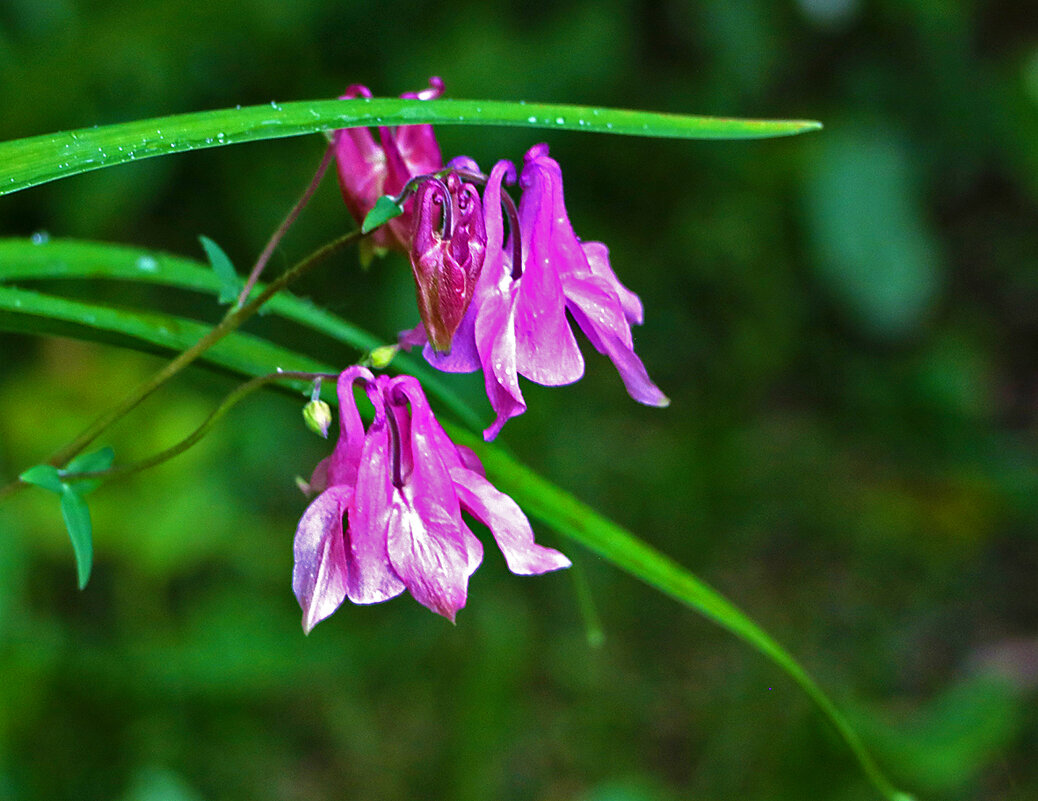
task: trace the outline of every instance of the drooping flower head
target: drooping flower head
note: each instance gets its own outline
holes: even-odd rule
[[[431,178],[425,181],[417,191],[414,227],[410,257],[416,285],[420,316],[431,347],[439,353],[449,353],[453,337],[472,299],[484,260],[486,241],[483,214],[478,191],[472,184],[463,182],[456,172],[450,172],[445,179]]]
[[[432,365],[446,371],[461,372],[483,369],[488,397],[497,417],[483,433],[487,441],[494,438],[506,421],[527,408],[518,384],[518,374],[546,386],[565,385],[583,376],[584,361],[566,316],[567,310],[597,350],[612,359],[629,394],[636,402],[665,407],[670,401],[650,379],[642,362],[634,352],[631,325],[643,323],[643,310],[639,297],[620,283],[610,265],[606,246],[597,242],[581,242],[574,233],[564,205],[561,169],[542,143],[527,151],[519,184],[522,190],[518,211],[519,248],[515,248],[516,224],[513,220],[506,241],[502,213],[502,183],[515,181],[515,169],[509,161],[497,162],[488,179],[483,200],[487,247],[483,268],[471,305],[455,336],[453,352],[446,359],[427,347],[424,353]],[[403,344],[415,344],[418,339],[412,331],[402,339]],[[478,169],[469,159],[469,169]]]
[[[301,518],[295,538],[293,588],[303,610],[303,628],[308,632],[347,599],[358,604],[380,603],[408,590],[417,601],[452,621],[466,602],[468,578],[482,562],[482,545],[462,519],[462,508],[489,528],[513,574],[538,574],[569,566],[569,560],[559,552],[537,545],[526,517],[512,499],[495,489],[485,477],[478,459],[470,450],[454,445],[438,423],[416,378],[375,376],[364,367],[350,367],[339,377],[340,436],[332,455],[316,467],[310,486],[320,492]],[[354,383],[361,383],[375,409],[374,421],[365,431],[353,394]]]
[[[339,183],[346,206],[359,226],[379,197],[387,194],[396,195],[413,176],[439,171],[443,166],[442,156],[431,124],[393,127],[383,126],[378,128],[379,140],[377,144],[368,128],[349,128],[336,130],[333,139]],[[371,240],[376,249],[408,250],[412,226],[413,200],[405,204],[405,214],[374,231]],[[430,100],[441,96],[444,87],[441,78],[431,77],[429,89],[400,95],[406,99]],[[352,84],[339,99],[370,98],[372,94],[367,87]]]

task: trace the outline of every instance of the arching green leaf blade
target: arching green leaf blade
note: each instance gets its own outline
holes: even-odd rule
[[[744,139],[791,135],[820,128],[817,122],[798,120],[755,120],[668,114],[568,105],[495,101],[375,99],[314,100],[191,113],[41,135],[0,143],[0,195],[87,171],[140,159],[238,143],[299,135],[347,127],[432,123],[440,125],[492,125],[686,139]]]

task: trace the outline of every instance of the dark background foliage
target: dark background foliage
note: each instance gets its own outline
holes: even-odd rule
[[[1029,799],[1037,796],[1035,688],[1038,683],[1036,361],[1038,322],[1038,18],[1031,2],[841,0],[669,2],[459,3],[240,0],[4,0],[0,12],[0,138],[183,111],[334,96],[354,81],[391,96],[442,74],[452,97],[578,102],[680,112],[823,119],[823,133],[769,142],[708,143],[460,127],[439,132],[445,154],[518,160],[529,145],[545,139],[565,170],[568,208],[579,235],[608,242],[617,272],[646,301],[647,324],[636,332],[639,354],[674,403],[664,411],[634,405],[607,360],[590,352],[586,378],[563,390],[526,386],[531,411],[508,425],[503,440],[524,460],[709,580],[790,646],[848,713],[897,782],[929,799]],[[72,556],[52,497],[27,492],[0,508],[0,799],[570,799],[636,801],[874,797],[821,716],[776,668],[723,632],[544,529],[538,538],[566,549],[583,568],[606,634],[602,647],[589,646],[571,577],[513,578],[491,548],[455,628],[404,598],[377,607],[346,607],[304,639],[289,584],[292,533],[305,502],[293,485],[328,449],[300,426],[298,401],[273,395],[250,399],[190,455],[93,496],[97,565],[88,590],[76,592]],[[316,167],[322,143],[313,136],[199,152],[95,172],[0,199],[4,236],[36,233],[122,242],[201,257],[198,234],[214,237],[240,266],[252,259]],[[5,335],[0,342],[0,467],[5,480],[44,456],[159,364],[156,358],[62,340]],[[393,257],[364,273],[349,253],[299,290],[388,339],[416,318],[407,264]],[[109,438],[121,458],[149,454],[188,432],[232,383],[198,369],[152,400]],[[350,225],[330,180],[274,259],[283,267]],[[67,287],[115,302],[153,304],[212,318],[216,304],[128,287]],[[253,329],[344,365],[357,356],[263,319]],[[478,379],[456,383],[490,420]]]

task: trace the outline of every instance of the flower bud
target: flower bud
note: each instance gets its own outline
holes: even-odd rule
[[[332,414],[329,405],[325,402],[319,399],[310,401],[303,407],[303,415],[304,421],[308,429],[324,438],[327,438],[329,427],[332,421]]]
[[[431,125],[424,124],[394,127],[379,126],[377,142],[368,128],[358,127],[336,130],[332,136],[340,187],[345,204],[358,225],[362,224],[380,196],[397,194],[412,177],[442,169],[443,159]],[[404,213],[373,232],[361,247],[362,261],[391,249],[407,251],[412,224],[411,214],[414,207],[410,199],[404,206]],[[444,88],[441,78],[432,77],[428,89],[403,94],[403,98],[433,100],[442,94]],[[364,86],[352,84],[339,99],[370,98],[372,93]]]
[[[454,172],[444,181],[429,179],[419,188],[415,202],[414,231],[410,256],[416,286],[419,311],[429,343],[436,352],[445,353],[450,351],[452,339],[471,301],[483,264],[487,240],[479,194],[474,186],[463,182]]]
[[[389,365],[400,349],[400,346],[395,344],[377,347],[370,351],[368,358],[371,367],[377,370],[382,370],[389,366]]]

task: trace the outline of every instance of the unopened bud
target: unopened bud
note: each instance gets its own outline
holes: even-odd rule
[[[303,407],[303,415],[304,421],[308,429],[324,438],[327,438],[329,427],[332,421],[332,414],[329,405],[325,402],[319,399],[310,401]]]
[[[463,182],[456,173],[450,173],[445,181],[429,180],[419,188],[415,202],[414,231],[410,256],[416,286],[419,312],[429,342],[434,350],[443,353],[449,352],[453,337],[471,301],[482,268],[487,241],[480,198],[474,186]]]
[[[368,358],[371,367],[379,370],[386,369],[401,348],[396,344],[377,347],[370,351]]]

